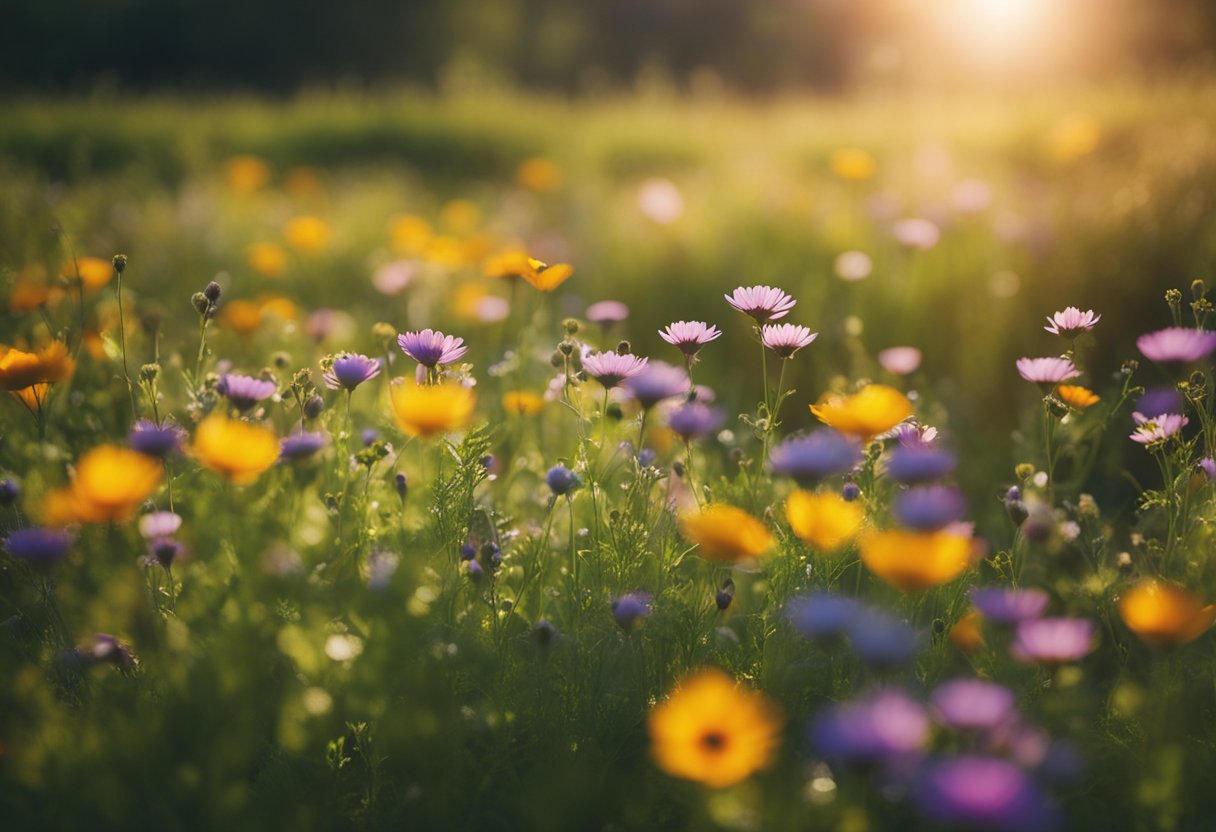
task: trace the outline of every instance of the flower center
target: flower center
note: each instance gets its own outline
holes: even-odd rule
[[[722,731],[709,731],[702,736],[700,742],[707,751],[714,752],[719,752],[723,750],[727,744],[727,737]]]

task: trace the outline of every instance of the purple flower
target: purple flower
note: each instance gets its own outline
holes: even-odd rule
[[[948,727],[957,730],[973,730],[977,731],[991,729],[1003,724],[1013,716],[1015,699],[1012,691],[1001,685],[978,679],[957,679],[939,685],[932,693],[930,700],[939,722]]]
[[[797,304],[793,298],[780,289],[764,285],[736,288],[731,295],[724,295],[725,299],[733,308],[750,316],[761,324],[784,317]]]
[[[808,327],[790,324],[763,325],[761,332],[761,341],[763,346],[771,350],[784,360],[791,357],[800,349],[810,344],[817,338],[818,333],[812,333]]]
[[[1060,664],[1079,660],[1094,648],[1095,623],[1087,619],[1067,618],[1042,618],[1022,621],[1017,626],[1014,639],[1009,648],[1014,658],[1027,663]]]
[[[935,485],[937,486],[918,487],[897,493],[892,502],[892,509],[899,522],[904,526],[923,531],[935,531],[962,519],[966,506],[962,493],[953,486]]]
[[[847,633],[854,651],[865,664],[879,668],[891,668],[909,663],[914,659],[921,646],[921,633],[905,621],[875,609],[870,609],[856,616],[848,627]]]
[[[852,502],[859,498],[861,494],[861,489],[855,482],[847,482],[842,486],[841,493],[842,498],[847,502]]]
[[[332,389],[342,388],[352,392],[361,384],[379,375],[381,367],[380,361],[361,354],[343,353],[334,359],[330,368],[323,373],[323,378],[327,386]]]
[[[1093,310],[1081,311],[1076,306],[1070,306],[1047,317],[1049,323],[1044,329],[1049,332],[1067,338],[1074,338],[1082,332],[1091,331],[1101,318],[1101,314],[1095,315]]]
[[[275,393],[277,386],[274,381],[237,374],[225,374],[220,379],[215,388],[217,392],[228,398],[232,405],[241,411],[247,411],[261,401],[269,398]]]
[[[1211,457],[1205,457],[1198,462],[1197,467],[1206,475],[1209,480],[1216,480],[1216,460]]]
[[[360,435],[361,444],[365,447],[369,447],[379,440],[380,436],[379,432],[373,428],[365,428]]]
[[[171,568],[174,562],[180,558],[184,552],[182,544],[172,537],[155,537],[148,541],[148,548],[150,561],[157,563],[167,570]]]
[[[811,741],[822,755],[848,764],[859,765],[888,762],[913,756],[922,750],[929,737],[930,721],[923,706],[897,691],[882,691],[865,699],[828,708],[811,724]]]
[[[715,593],[715,602],[716,606],[719,611],[724,611],[730,607],[735,597],[735,584],[731,578],[727,578],[723,584]]]
[[[185,433],[179,426],[167,421],[162,427],[146,419],[139,419],[128,434],[128,441],[132,449],[144,455],[162,459],[179,451]]]
[[[827,476],[851,470],[860,461],[861,451],[858,445],[841,434],[829,428],[823,428],[806,435],[787,439],[770,452],[770,469],[775,474],[789,476],[801,485],[808,486]]]
[[[687,395],[691,387],[687,373],[682,369],[663,362],[648,363],[642,371],[626,379],[622,386],[645,410],[668,398]]]
[[[928,767],[918,783],[916,802],[921,811],[935,823],[969,828],[999,830],[1003,832],[1046,832],[1059,826],[1059,815],[1038,787],[1021,768],[1003,759],[973,755],[965,755],[951,759],[939,761]]]
[[[1179,413],[1183,410],[1184,402],[1182,397],[1175,388],[1169,387],[1149,388],[1137,401],[1133,411],[1149,419],[1168,413]]]
[[[400,348],[405,354],[427,368],[433,368],[454,363],[464,356],[468,349],[462,338],[446,335],[439,331],[427,328],[417,332],[407,332],[399,335],[397,341]]]
[[[577,474],[563,465],[558,464],[547,471],[546,482],[550,489],[557,495],[564,495],[581,485],[581,479]]]
[[[929,446],[920,447],[898,447],[889,456],[886,463],[886,474],[897,481],[905,483],[913,483],[930,481],[948,475],[955,467],[958,461],[952,453]]]
[[[284,461],[292,462],[303,461],[313,456],[325,447],[328,442],[326,435],[321,433],[303,432],[284,437],[280,442],[281,448],[280,458]]]
[[[687,442],[707,436],[718,430],[724,424],[725,414],[720,408],[713,408],[699,402],[687,403],[672,411],[668,416],[668,425],[671,430]]]
[[[618,386],[621,382],[638,374],[647,366],[648,359],[629,354],[621,354],[611,351],[592,353],[583,359],[583,366],[586,372],[607,389]]]
[[[173,512],[165,511],[157,511],[143,515],[139,520],[139,529],[142,536],[147,540],[163,537],[170,537],[178,532],[183,522],[181,517]]]
[[[629,307],[621,302],[613,300],[604,300],[590,305],[585,312],[585,317],[589,322],[605,326],[626,320],[629,316]]]
[[[1023,621],[1039,618],[1045,611],[1049,602],[1049,595],[1041,589],[1013,589],[1002,587],[985,587],[970,590],[970,601],[983,617],[997,624],[1013,626]]]
[[[1029,358],[1024,357],[1017,360],[1016,365],[1019,373],[1024,380],[1041,384],[1056,384],[1079,376],[1080,374],[1071,360],[1058,357]]]
[[[787,604],[785,610],[786,617],[799,634],[811,641],[822,642],[833,641],[844,635],[857,617],[865,613],[863,609],[854,599],[828,592],[813,592],[806,595],[793,598]]]
[[[0,507],[7,507],[15,504],[20,495],[21,491],[19,484],[14,480],[7,478],[0,480]]]
[[[631,593],[611,601],[611,607],[613,616],[617,624],[625,631],[630,631],[635,625],[637,621],[646,617],[651,612],[651,596],[646,593]]]
[[[887,371],[895,375],[907,375],[917,370],[921,364],[922,354],[920,350],[914,347],[906,346],[887,348],[877,354],[877,359],[880,365]]]
[[[397,472],[394,477],[394,488],[402,502],[406,499],[408,492],[408,479],[405,472]]]
[[[1163,441],[1176,433],[1189,423],[1189,419],[1181,414],[1169,413],[1159,415],[1150,420],[1138,413],[1133,413],[1133,418],[1138,426],[1130,436],[1132,440],[1145,445]]]
[[[660,337],[668,343],[677,347],[687,356],[695,356],[705,344],[720,337],[722,333],[715,326],[699,321],[678,321],[668,325],[665,329],[659,331]]]
[[[1204,330],[1179,327],[1171,327],[1140,336],[1137,340],[1137,347],[1146,358],[1159,362],[1192,362],[1204,358],[1216,350],[1216,333]]]
[[[28,563],[32,567],[39,569],[47,569],[62,560],[68,553],[74,544],[74,537],[66,531],[41,527],[32,527],[11,532],[4,540],[3,545],[5,551],[14,559]]]

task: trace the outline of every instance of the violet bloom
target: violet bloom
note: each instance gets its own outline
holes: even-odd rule
[[[260,402],[273,396],[277,389],[276,383],[269,380],[237,374],[224,374],[216,385],[216,391],[227,398],[234,407],[243,412],[249,410]]]
[[[712,408],[699,402],[687,403],[672,411],[668,416],[668,427],[686,442],[707,436],[717,431],[725,423],[725,414],[720,408]]]
[[[1136,402],[1133,411],[1148,419],[1154,418],[1167,413],[1181,413],[1184,407],[1184,400],[1175,388],[1169,387],[1157,387],[1148,389]]]
[[[627,305],[621,302],[613,300],[604,300],[590,305],[585,312],[585,317],[589,322],[597,324],[606,328],[612,324],[623,322],[629,317],[629,309]]]
[[[1039,618],[1046,610],[1050,599],[1046,592],[1037,588],[1015,589],[1000,587],[972,588],[969,594],[972,605],[986,619],[996,624],[1012,626],[1025,621]]]
[[[901,447],[914,448],[932,447],[939,433],[935,427],[917,424],[913,416],[896,426],[885,434],[881,435],[877,438],[895,438]]]
[[[817,591],[791,599],[786,605],[785,614],[790,623],[804,638],[816,642],[833,642],[845,634],[858,616],[864,614],[863,608],[854,599],[828,592]]]
[[[329,369],[323,373],[323,380],[330,389],[344,389],[348,391],[352,391],[365,382],[379,375],[381,367],[380,361],[361,354],[343,353],[335,357]]]
[[[802,486],[810,486],[827,476],[852,470],[861,459],[861,449],[857,444],[831,428],[823,428],[806,435],[789,438],[773,449],[770,454],[770,469],[775,474],[789,476]]]
[[[911,374],[919,368],[922,358],[922,354],[920,350],[914,347],[906,346],[888,348],[878,353],[877,358],[879,365],[888,372],[901,376]]]
[[[1070,306],[1062,311],[1058,311],[1047,317],[1048,325],[1044,329],[1049,332],[1071,340],[1083,332],[1091,331],[1101,318],[1101,314],[1095,315],[1094,310],[1080,311],[1076,306]]]
[[[927,482],[945,476],[954,470],[957,460],[954,454],[934,447],[924,446],[920,447],[898,447],[888,456],[885,469],[888,476],[900,482],[907,483]]]
[[[668,325],[664,330],[659,330],[660,337],[668,343],[678,348],[688,357],[695,356],[704,345],[720,337],[722,333],[715,326],[699,321],[678,321]]]
[[[315,455],[327,445],[328,439],[324,433],[303,432],[289,435],[283,438],[280,443],[281,450],[280,455],[281,460],[287,462],[295,462],[307,460]]]
[[[134,425],[128,435],[128,443],[132,449],[144,455],[161,459],[178,452],[185,435],[181,428],[169,421],[160,427],[150,420],[140,418]]]
[[[141,516],[138,525],[141,536],[148,540],[164,537],[169,537],[177,533],[181,527],[183,521],[181,517],[175,513],[167,511],[156,511]]]
[[[454,363],[461,359],[469,350],[464,344],[463,338],[452,336],[427,327],[419,332],[407,332],[399,335],[397,341],[399,348],[408,356],[429,369]]]
[[[1200,471],[1206,475],[1209,480],[1216,480],[1216,460],[1211,457],[1205,457],[1198,462],[1197,466]]]
[[[930,722],[924,707],[899,691],[882,691],[865,699],[827,709],[812,724],[810,733],[812,742],[822,756],[849,764],[862,765],[889,762],[914,756],[921,751],[929,738]]]
[[[1133,419],[1137,422],[1137,427],[1130,436],[1133,441],[1146,445],[1164,441],[1175,434],[1189,423],[1189,418],[1180,414],[1172,413],[1162,414],[1150,420],[1138,413],[1133,413]]]
[[[761,332],[761,341],[764,347],[771,350],[783,359],[791,358],[798,350],[810,344],[817,338],[818,333],[812,333],[808,327],[790,324],[763,325]]]
[[[865,664],[877,668],[892,668],[907,664],[914,660],[921,647],[921,633],[904,620],[875,609],[870,609],[855,617],[848,627],[847,634],[854,651]]]
[[[591,354],[583,358],[583,367],[587,374],[598,381],[606,389],[611,389],[627,379],[637,375],[646,367],[648,360],[628,353],[622,354],[612,351],[605,351]]]
[[[1090,620],[1073,618],[1043,618],[1023,621],[1018,624],[1013,641],[1010,645],[1010,653],[1019,661],[1052,665],[1061,664],[1079,660],[1089,653],[1094,647],[1095,624]]]
[[[764,285],[736,288],[731,295],[724,295],[727,302],[735,309],[750,316],[761,324],[784,317],[797,304],[793,298],[780,289]]]
[[[1031,358],[1023,357],[1016,362],[1018,372],[1024,380],[1036,383],[1054,385],[1078,377],[1080,373],[1071,360],[1058,357],[1051,357]]]
[[[3,548],[14,559],[27,563],[33,568],[43,570],[48,569],[63,559],[74,545],[75,539],[71,534],[63,530],[40,527],[31,527],[11,532],[3,541]]]
[[[648,364],[638,373],[626,379],[622,385],[632,398],[647,410],[666,399],[687,395],[691,388],[691,383],[685,370],[666,363],[657,361]]]
[[[171,569],[172,565],[181,558],[185,550],[183,545],[173,537],[155,537],[148,541],[149,559],[148,566],[155,562],[167,570]]]
[[[1137,340],[1137,347],[1146,358],[1159,362],[1194,362],[1206,357],[1216,350],[1216,332],[1180,327],[1171,327],[1140,336]]]
[[[1002,685],[978,679],[957,679],[940,684],[931,695],[930,702],[940,723],[952,729],[963,731],[979,731],[992,729],[1005,723],[1014,715],[1015,698],[1013,692]]]
[[[552,467],[546,474],[546,483],[555,494],[561,496],[567,494],[581,485],[581,479],[578,474],[561,464]]]
[[[892,509],[895,516],[902,525],[914,529],[924,531],[935,531],[962,519],[966,508],[964,497],[958,489],[952,486],[938,486],[918,487],[897,493],[892,502]]]
[[[611,608],[614,619],[621,628],[627,632],[631,630],[639,620],[648,616],[651,610],[651,596],[646,593],[631,593],[611,601]]]
[[[1021,768],[1003,759],[973,755],[965,755],[935,763],[928,768],[918,782],[915,799],[920,810],[933,822],[942,825],[1009,832],[1046,832],[1059,826],[1059,815],[1036,784]]]

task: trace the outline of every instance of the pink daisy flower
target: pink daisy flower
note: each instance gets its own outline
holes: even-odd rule
[[[583,360],[583,367],[587,374],[596,380],[607,389],[618,386],[622,381],[637,375],[648,365],[648,359],[629,354],[620,354],[611,350],[587,355]]]
[[[1067,338],[1074,338],[1081,333],[1089,331],[1101,320],[1101,314],[1095,315],[1094,310],[1080,311],[1076,306],[1069,306],[1062,311],[1058,311],[1047,317],[1049,323],[1044,329],[1049,332]]]
[[[724,295],[727,302],[735,309],[754,318],[760,323],[782,318],[793,308],[797,301],[780,289],[764,285],[747,287],[737,287],[731,295]]]
[[[715,326],[699,321],[678,321],[668,325],[664,330],[659,330],[660,337],[668,343],[679,348],[687,356],[695,356],[705,344],[720,337],[722,333]]]
[[[1071,360],[1058,357],[1049,357],[1033,358],[1023,357],[1016,362],[1018,372],[1024,380],[1041,384],[1056,384],[1079,376],[1080,374]]]
[[[784,359],[790,358],[800,349],[810,344],[817,338],[818,333],[812,333],[808,327],[790,324],[764,325],[761,331],[761,341],[763,345]]]

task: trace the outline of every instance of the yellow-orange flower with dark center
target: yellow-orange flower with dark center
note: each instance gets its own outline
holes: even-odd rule
[[[250,245],[247,251],[247,262],[254,271],[265,277],[272,278],[280,276],[286,267],[287,261],[287,252],[278,244],[267,242],[260,242]]]
[[[657,766],[670,775],[698,782],[713,788],[723,788],[742,782],[772,762],[780,743],[780,733],[784,720],[779,708],[763,694],[741,685],[722,671],[710,668],[701,670],[685,678],[666,699],[652,707],[648,719],[652,756]]]
[[[1216,620],[1216,606],[1204,604],[1197,596],[1178,586],[1153,579],[1141,582],[1122,595],[1118,603],[1118,610],[1126,625],[1144,642],[1155,647],[1167,647],[1191,641],[1206,632]]]
[[[830,163],[831,169],[835,175],[847,181],[863,181],[870,178],[874,175],[877,166],[875,158],[868,152],[859,148],[851,147],[840,149],[833,153]]]
[[[864,510],[858,502],[848,502],[838,495],[831,493],[814,493],[796,489],[786,500],[786,516],[795,534],[809,545],[828,553],[838,550],[854,538],[864,521]]]
[[[60,382],[68,378],[75,369],[75,363],[68,351],[66,344],[60,341],[53,341],[35,353],[0,346],[0,389],[14,391],[29,387],[36,384]]]
[[[299,216],[290,220],[284,228],[284,237],[291,246],[303,252],[311,254],[320,252],[328,246],[331,236],[330,226],[323,220],[314,216]]]
[[[220,414],[214,414],[201,421],[196,430],[192,447],[195,458],[204,466],[237,485],[251,484],[278,460],[280,453],[279,441],[273,431],[262,426],[232,419]]]
[[[900,530],[867,533],[860,540],[861,559],[872,573],[903,592],[915,591],[946,583],[957,577],[970,565],[971,543],[968,537],[946,531],[926,533]]]
[[[872,384],[852,395],[825,394],[816,405],[811,405],[810,410],[819,420],[843,433],[867,439],[891,429],[912,414],[912,405],[905,395],[896,389],[884,385]]]
[[[502,403],[505,411],[510,414],[517,415],[534,415],[543,411],[545,404],[543,397],[529,391],[509,391],[503,395]]]
[[[102,445],[90,450],[79,459],[70,485],[47,493],[42,510],[43,520],[49,525],[63,525],[73,522],[97,523],[129,519],[144,500],[152,494],[162,479],[163,469],[161,463],[127,448],[114,445]]]
[[[698,552],[705,559],[733,562],[760,556],[770,549],[774,539],[765,524],[740,508],[723,504],[714,504],[681,517],[680,524],[683,535],[700,546]]]
[[[1100,401],[1100,397],[1086,387],[1075,385],[1059,385],[1056,390],[1057,396],[1066,404],[1078,410],[1083,410],[1088,408]]]
[[[426,438],[442,433],[459,430],[467,425],[473,413],[476,401],[475,392],[458,384],[448,382],[435,385],[417,385],[411,381],[397,380],[390,389],[390,398],[394,416],[398,424],[407,435]]]

